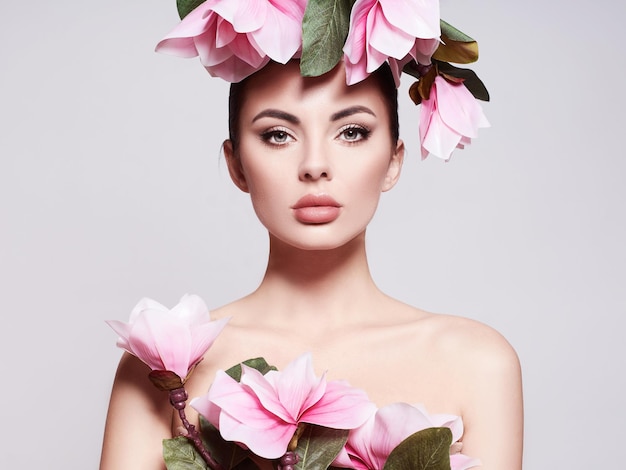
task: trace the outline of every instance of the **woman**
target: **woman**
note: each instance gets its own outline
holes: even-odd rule
[[[311,352],[317,374],[328,371],[328,379],[344,379],[367,392],[370,399],[380,407],[394,402],[421,403],[431,413],[451,413],[463,417],[463,453],[480,459],[484,470],[521,470],[522,426],[521,376],[517,356],[505,339],[491,328],[471,320],[425,312],[386,296],[374,283],[368,267],[365,242],[366,228],[375,212],[381,193],[392,189],[400,176],[405,146],[398,136],[396,95],[393,75],[386,65],[357,84],[346,85],[346,64],[342,61],[329,72],[317,77],[302,77],[297,60],[283,64],[270,63],[231,89],[230,137],[223,145],[232,181],[240,190],[249,193],[255,212],[268,231],[270,248],[266,273],[258,288],[247,296],[212,312],[214,318],[232,317],[227,327],[185,385],[190,397],[202,396],[209,388],[217,371],[253,357],[263,356],[280,370],[303,352]],[[119,365],[111,399],[100,469],[164,469],[160,440],[181,434],[180,423],[164,396],[146,380],[147,369],[135,358],[126,354]],[[197,415],[189,410],[190,421],[197,422]]]

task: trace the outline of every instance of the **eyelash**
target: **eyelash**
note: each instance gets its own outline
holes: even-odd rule
[[[263,142],[269,145],[279,147],[285,145],[289,143],[289,141],[281,142],[277,142],[271,140],[279,135],[284,135],[284,136],[293,140],[293,138],[287,130],[283,128],[271,128],[261,134],[261,138]]]
[[[362,125],[354,124],[350,124],[341,128],[338,133],[337,138],[349,145],[357,144],[359,142],[368,139],[372,131]],[[269,129],[261,134],[260,136],[263,142],[274,147],[280,147],[290,143],[289,139],[294,140],[293,137],[286,129],[279,127]],[[347,133],[354,132],[357,134],[357,138],[353,139],[351,138],[347,138]],[[284,137],[287,140],[280,142],[273,141],[278,136]]]
[[[354,124],[350,124],[345,126],[339,131],[338,138],[341,138],[341,135],[345,137],[347,132],[355,132],[361,137],[356,139],[343,139],[343,141],[349,144],[355,144],[361,141],[368,139],[372,131],[361,125]]]

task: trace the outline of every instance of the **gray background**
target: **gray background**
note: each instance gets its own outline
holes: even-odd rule
[[[226,134],[226,84],[205,74],[197,62],[153,54],[153,45],[177,23],[174,0],[35,1],[1,3],[0,12],[0,300],[3,322],[0,352],[3,362],[0,416],[5,436],[2,441],[2,468],[97,468],[109,389],[120,352],[104,319],[124,319],[142,295],[172,306],[184,292],[198,293],[214,308],[252,290],[262,276],[267,240],[245,197],[230,184],[219,147]],[[443,18],[480,40],[482,59],[474,68],[489,86],[493,101],[484,107],[492,124],[468,150],[457,152],[448,164],[432,157],[420,163],[417,136],[418,112],[404,95],[410,81],[405,79],[401,93],[401,126],[410,153],[399,185],[385,196],[369,232],[370,258],[375,279],[389,294],[426,309],[472,317],[499,329],[517,349],[523,365],[526,415],[525,469],[616,468],[624,433],[624,284],[626,280],[624,113],[626,105],[622,24],[626,18],[625,2],[443,0]]]

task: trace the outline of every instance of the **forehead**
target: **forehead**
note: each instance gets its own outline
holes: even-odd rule
[[[241,111],[243,116],[248,117],[266,108],[287,108],[301,112],[326,111],[331,114],[346,106],[363,105],[373,108],[378,117],[386,116],[386,105],[377,79],[371,77],[357,84],[350,86],[346,85],[345,70],[342,62],[331,71],[319,77],[301,77],[298,61],[292,61],[284,65],[272,63],[248,79],[245,90],[245,97]]]

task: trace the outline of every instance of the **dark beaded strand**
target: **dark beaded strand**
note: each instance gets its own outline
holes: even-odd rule
[[[170,402],[174,408],[178,411],[181,421],[187,432],[187,438],[194,446],[194,447],[200,454],[211,470],[225,470],[211,455],[205,447],[195,426],[190,423],[187,419],[184,411],[185,407],[185,403],[188,398],[188,395],[184,387],[182,387],[170,391]]]
[[[299,455],[292,451],[288,451],[281,458],[278,466],[278,470],[293,470],[295,465],[299,462]]]

